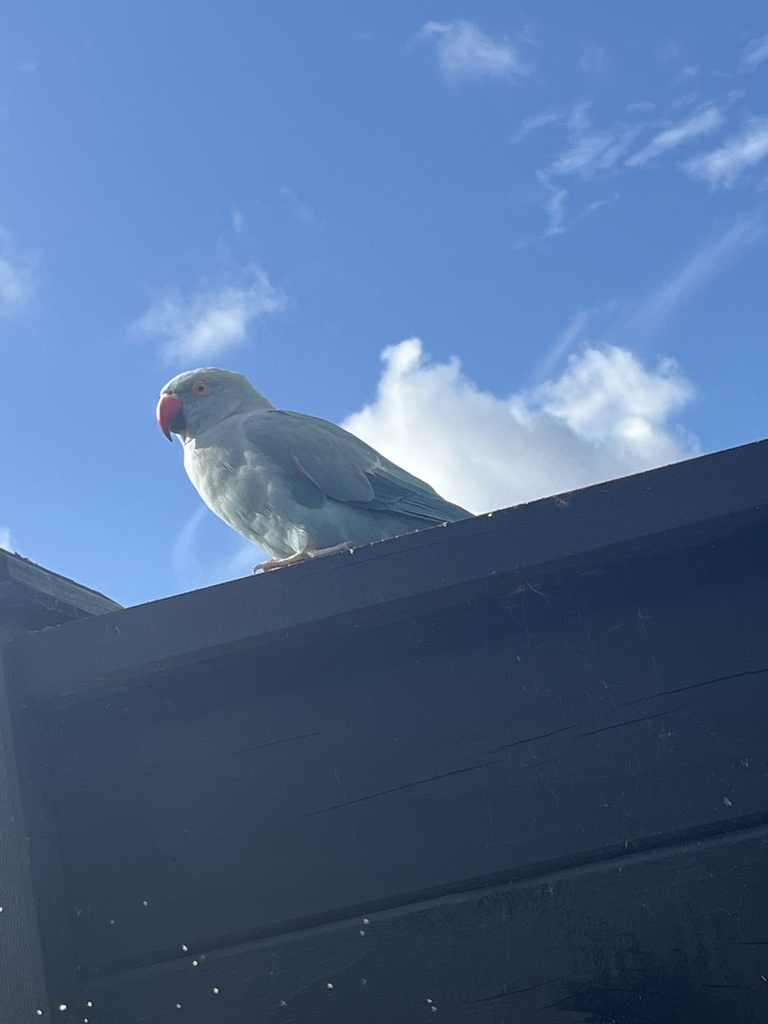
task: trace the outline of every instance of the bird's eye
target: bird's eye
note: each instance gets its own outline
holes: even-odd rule
[[[195,395],[201,396],[207,396],[210,390],[208,385],[205,381],[201,380],[194,383],[192,387],[192,390]]]

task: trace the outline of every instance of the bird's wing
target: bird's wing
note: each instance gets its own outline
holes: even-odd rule
[[[242,424],[248,442],[284,474],[297,501],[307,507],[319,507],[329,498],[374,511],[396,511],[407,515],[434,521],[454,520],[470,514],[442,499],[430,486],[389,461],[352,434],[327,421],[295,412],[269,410],[252,414]]]

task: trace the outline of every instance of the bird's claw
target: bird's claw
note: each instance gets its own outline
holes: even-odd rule
[[[272,559],[256,565],[253,570],[254,574],[260,571],[264,573],[303,561],[312,556],[305,551],[300,551],[290,556]]]

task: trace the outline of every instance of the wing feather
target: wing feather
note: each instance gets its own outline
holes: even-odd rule
[[[243,429],[249,442],[275,464],[287,478],[296,501],[309,507],[318,507],[328,498],[373,511],[388,511],[433,521],[452,521],[470,515],[465,510],[445,501],[427,484],[383,457],[360,439],[330,422],[303,414],[272,409],[254,413],[243,422]]]

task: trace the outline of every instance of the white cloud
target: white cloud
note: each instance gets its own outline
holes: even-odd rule
[[[617,347],[591,348],[571,357],[562,375],[529,391],[520,391],[503,398],[479,389],[463,372],[457,358],[445,363],[430,363],[424,358],[420,340],[410,339],[384,350],[384,368],[375,401],[347,419],[344,425],[399,464],[432,483],[443,495],[479,513],[668,463],[696,453],[696,441],[670,421],[693,397],[693,388],[673,361],[664,359],[654,368],[645,368],[631,352]]]
[[[9,528],[0,526],[0,548],[1,548],[7,551],[15,551],[11,532]]]
[[[734,186],[742,172],[762,161],[768,154],[768,117],[755,117],[750,119],[744,131],[730,138],[720,147],[710,152],[686,161],[682,166],[691,175],[703,178],[713,187],[720,185],[729,188]]]
[[[244,342],[251,324],[264,316],[282,311],[286,300],[271,284],[265,272],[254,264],[250,264],[239,274],[236,283],[216,283],[202,282],[192,296],[184,297],[177,291],[169,291],[154,302],[146,313],[133,325],[133,329],[144,334],[157,336],[163,339],[163,351],[167,360],[184,359],[195,361],[214,357]]]
[[[0,227],[0,315],[10,316],[19,312],[28,304],[37,286],[37,275],[38,259],[36,254],[30,251],[20,252],[14,249],[9,234]]]
[[[564,421],[579,439],[614,448],[613,455],[634,465],[649,465],[673,461],[681,455],[679,438],[671,435],[665,427],[670,414],[677,412],[693,398],[693,387],[682,375],[676,363],[670,359],[661,360],[654,371],[647,371],[631,351],[615,347],[604,349],[590,348],[570,359],[566,370],[557,380],[540,385],[533,394],[543,413]]]
[[[626,166],[631,167],[639,166],[677,146],[714,130],[722,124],[723,116],[717,108],[711,107],[690,116],[680,124],[666,129],[658,133],[647,146],[626,160]]]
[[[488,76],[500,78],[531,73],[532,66],[523,61],[512,44],[505,37],[500,41],[495,40],[480,29],[475,23],[463,20],[457,20],[449,23],[429,22],[424,25],[419,33],[422,38],[436,38],[440,66],[444,75],[449,78]]]
[[[755,70],[757,66],[768,59],[768,35],[764,35],[749,42],[744,50],[739,70],[743,72],[749,72]]]

